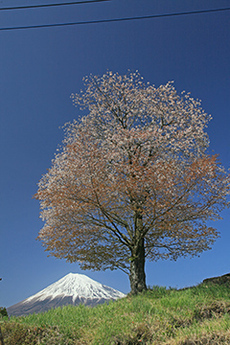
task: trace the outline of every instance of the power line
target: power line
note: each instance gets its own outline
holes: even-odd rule
[[[85,0],[83,1],[78,1],[63,3],[48,4],[36,5],[30,5],[11,7],[6,7],[0,8],[0,11],[5,11],[25,9],[42,8],[49,7],[66,6],[70,5],[85,4],[101,2],[110,1],[112,0]]]
[[[80,25],[97,24],[102,23],[117,22],[126,21],[137,20],[150,19],[168,17],[178,16],[189,15],[201,14],[208,13],[228,11],[230,10],[230,6],[229,8],[222,8],[216,9],[202,10],[185,12],[173,13],[160,14],[143,16],[132,17],[118,18],[111,19],[93,20],[89,21],[73,22],[66,23],[44,24],[38,25],[22,26],[12,27],[0,28],[0,31],[8,31],[17,30],[30,29],[41,28],[60,27],[67,26]]]

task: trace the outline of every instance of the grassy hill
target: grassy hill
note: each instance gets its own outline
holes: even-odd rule
[[[208,345],[230,344],[230,288],[225,285],[218,285],[208,282],[195,287],[179,290],[160,287],[154,287],[146,292],[135,296],[129,296],[120,300],[92,308],[83,306],[74,307],[70,306],[54,309],[44,313],[22,317],[12,318],[1,322],[2,333],[4,337],[5,345],[33,345],[37,344],[58,345],[135,345],[139,344],[164,345]]]

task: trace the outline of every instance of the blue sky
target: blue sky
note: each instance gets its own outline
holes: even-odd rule
[[[210,138],[210,150],[219,154],[222,163],[227,170],[230,166],[230,63],[230,11],[150,19],[134,21],[11,31],[0,31],[0,181],[1,185],[0,200],[0,275],[3,279],[0,283],[0,306],[7,307],[24,299],[44,288],[70,272],[83,273],[96,280],[126,293],[130,291],[128,276],[118,271],[93,272],[80,270],[78,264],[72,264],[47,256],[40,242],[35,240],[43,224],[39,217],[39,202],[31,197],[36,193],[38,181],[50,166],[56,150],[63,138],[63,132],[60,127],[65,123],[81,116],[80,111],[74,108],[70,99],[70,94],[83,88],[82,78],[90,73],[100,75],[109,70],[123,74],[129,70],[138,70],[145,80],[158,86],[174,79],[176,89],[190,91],[193,97],[201,99],[203,108],[214,117],[207,130]],[[0,27],[21,26],[106,19],[229,7],[229,0],[135,0],[112,0],[102,3],[69,6],[53,8],[7,11],[0,11]],[[180,259],[176,262],[166,261],[151,262],[146,264],[147,284],[180,287],[194,285],[209,277],[229,273],[230,253],[229,249],[230,239],[230,209],[222,213],[223,219],[214,224],[222,234],[211,250],[202,254],[200,258],[188,259]],[[30,0],[1,0],[0,7],[32,4]],[[37,0],[36,4],[52,2]]]

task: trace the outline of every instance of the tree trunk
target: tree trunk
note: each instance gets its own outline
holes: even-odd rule
[[[0,341],[1,345],[4,345],[4,341],[1,329],[1,326],[0,329]]]
[[[147,289],[146,283],[145,266],[145,252],[144,243],[144,239],[145,238],[141,239],[139,244],[135,250],[133,251],[130,264],[130,274],[129,274],[131,290],[131,294],[135,294],[134,295]]]

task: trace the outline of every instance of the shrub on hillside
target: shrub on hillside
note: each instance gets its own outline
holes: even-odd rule
[[[0,307],[0,317],[8,317],[8,315],[7,311],[5,307],[3,308],[4,307]]]
[[[4,322],[2,325],[2,330],[4,341],[6,345],[35,345],[39,344],[43,345],[47,344],[52,345],[59,345],[63,344],[70,345],[70,343],[66,343],[63,335],[59,333],[58,327],[38,327],[28,326],[28,325],[15,322]]]

